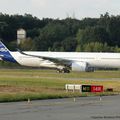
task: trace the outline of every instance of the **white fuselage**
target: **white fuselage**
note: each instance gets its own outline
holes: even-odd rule
[[[47,57],[51,57],[60,59],[60,58],[76,62],[85,62],[89,64],[89,66],[93,67],[97,67],[112,68],[120,68],[120,53],[98,53],[82,52],[24,52],[27,54],[31,55]],[[45,67],[56,68],[56,64],[52,62],[51,62],[48,60],[44,60],[41,58],[36,57],[28,56],[21,54],[18,52],[11,52],[11,54],[18,63],[25,66],[40,67]]]

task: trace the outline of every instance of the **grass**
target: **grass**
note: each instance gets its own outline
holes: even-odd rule
[[[99,95],[99,92],[98,94],[88,93],[78,93],[80,92],[72,93],[73,92],[66,93],[66,91],[64,89],[65,84],[71,83],[74,84],[86,84],[103,85],[105,89],[108,88],[112,88],[114,89],[114,93],[119,92],[120,92],[120,71],[98,71],[93,73],[77,72],[73,72],[69,74],[61,74],[54,72],[56,71],[49,70],[51,71],[45,70],[39,70],[17,69],[1,69],[0,72],[0,102],[20,101],[26,100],[29,98],[33,100],[39,99],[43,99],[62,98],[67,97],[84,96]],[[87,80],[87,78],[106,78],[107,80],[97,81]],[[108,93],[104,92],[103,95],[111,94],[112,93]],[[81,80],[84,78],[86,78],[86,80]],[[109,80],[109,79],[112,78],[114,79],[112,80]],[[119,80],[114,80],[117,78]]]

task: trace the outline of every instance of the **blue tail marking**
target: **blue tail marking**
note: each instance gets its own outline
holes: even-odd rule
[[[16,61],[10,53],[10,52],[2,42],[0,40],[0,55],[2,59],[2,60],[16,63]]]

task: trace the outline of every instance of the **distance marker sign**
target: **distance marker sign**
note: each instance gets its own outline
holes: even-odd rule
[[[82,92],[91,92],[91,85],[82,85]]]
[[[99,86],[93,85],[91,87],[91,92],[103,92],[103,86]]]
[[[103,86],[101,85],[82,85],[82,92],[103,92]]]

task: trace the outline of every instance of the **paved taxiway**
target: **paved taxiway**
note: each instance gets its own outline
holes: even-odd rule
[[[32,101],[31,103],[23,102],[2,103],[0,103],[0,120],[92,120],[96,119],[101,120],[99,119],[116,120],[120,120],[120,95],[116,95],[118,96],[103,96],[101,101],[99,97],[82,97],[74,99],[72,98],[64,99],[60,99],[46,100]]]

